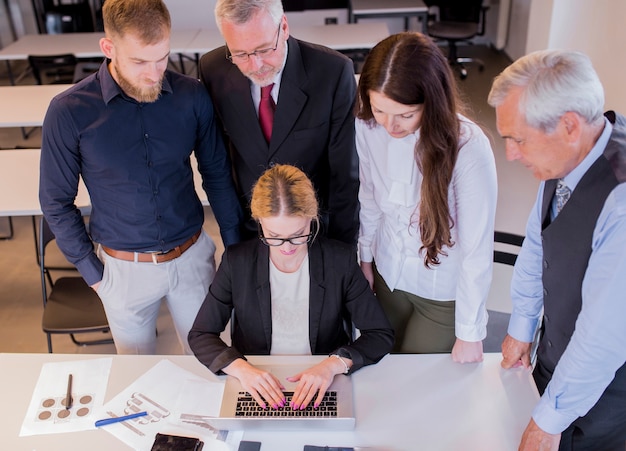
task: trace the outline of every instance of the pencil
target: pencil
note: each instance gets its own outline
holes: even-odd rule
[[[72,391],[72,386],[73,378],[72,374],[69,374],[68,377],[67,387],[66,400],[66,409],[70,409],[72,407],[73,401],[71,393]]]

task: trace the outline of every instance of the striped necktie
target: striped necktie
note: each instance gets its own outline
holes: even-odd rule
[[[559,179],[558,181],[555,195],[556,199],[557,214],[559,214],[562,209],[569,199],[571,194],[570,188],[564,183],[562,179]]]

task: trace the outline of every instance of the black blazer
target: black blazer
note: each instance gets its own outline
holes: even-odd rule
[[[230,151],[235,181],[241,203],[249,218],[249,204],[252,186],[263,172],[273,164],[291,164],[303,170],[311,179],[317,192],[327,236],[352,244],[356,244],[358,229],[358,158],[356,150],[353,109],[356,96],[356,85],[352,61],[344,55],[324,47],[300,41],[290,37],[288,41],[288,55],[282,76],[271,141],[268,145],[262,134],[250,91],[250,81],[225,56],[225,46],[203,55],[200,62],[200,78],[212,97],[224,134],[224,140]],[[256,224],[247,220],[247,237],[256,236]]]
[[[216,373],[236,359],[249,355],[270,355],[272,329],[268,247],[256,239],[231,246],[226,250],[208,294],[198,314],[188,337],[190,346],[199,361]],[[353,248],[344,243],[319,237],[309,247],[310,294],[309,305],[309,337],[312,354],[328,354],[336,352],[340,348],[348,353],[353,362],[352,372],[365,365],[375,363],[391,351],[394,339],[392,328],[357,263]],[[232,347],[228,347],[218,336],[224,330],[234,309],[234,321],[232,327]],[[362,335],[353,342],[344,325],[353,323]]]

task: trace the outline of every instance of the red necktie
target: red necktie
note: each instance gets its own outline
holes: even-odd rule
[[[275,106],[274,100],[271,95],[271,91],[274,85],[273,83],[269,85],[261,88],[261,97],[259,105],[259,120],[262,132],[267,142],[269,143],[271,138]]]

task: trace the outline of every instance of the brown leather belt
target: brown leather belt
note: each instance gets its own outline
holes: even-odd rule
[[[115,250],[103,245],[102,246],[103,251],[110,256],[122,260],[136,262],[150,262],[155,264],[162,263],[173,260],[179,257],[195,243],[196,243],[202,231],[200,230],[182,244],[166,252],[134,252]]]

